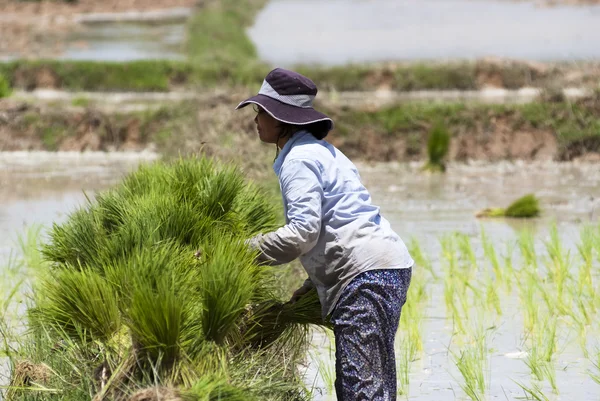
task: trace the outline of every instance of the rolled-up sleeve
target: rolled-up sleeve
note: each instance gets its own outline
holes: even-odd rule
[[[318,166],[313,161],[302,159],[295,159],[284,162],[279,175],[279,179],[283,198],[287,211],[286,218],[287,224],[275,231],[270,233],[257,235],[248,241],[250,246],[259,251],[258,262],[274,265],[288,263],[311,250],[316,244],[320,234],[322,217],[321,210],[323,195],[322,176]]]

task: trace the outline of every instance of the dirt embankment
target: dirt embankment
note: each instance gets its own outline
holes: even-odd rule
[[[571,160],[581,158],[592,161],[600,161],[600,134],[595,130],[600,116],[600,97],[572,103],[555,103],[507,106],[421,105],[404,105],[382,110],[323,109],[336,120],[336,130],[327,138],[352,158],[375,161],[396,161],[425,159],[428,133],[432,126],[442,121],[452,136],[449,160]],[[196,152],[202,149],[210,154],[226,157],[243,154],[251,158],[258,152],[275,150],[258,143],[252,113],[232,111],[237,99],[224,95],[210,100],[187,102],[153,111],[126,113],[104,113],[89,107],[67,107],[63,108],[36,106],[5,100],[0,103],[0,151],[29,150],[96,151],[141,150],[149,148],[167,154]]]

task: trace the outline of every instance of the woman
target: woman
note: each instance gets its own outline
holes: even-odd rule
[[[258,94],[240,103],[238,109],[253,104],[257,113],[255,120],[261,142],[276,144],[277,152],[273,167],[280,181],[287,224],[273,232],[258,235],[247,242],[259,252],[258,261],[274,265],[287,263],[299,257],[308,277],[303,286],[293,294],[292,303],[313,288],[317,290],[322,307],[322,316],[333,324],[336,346],[336,391],[338,400],[374,400],[387,401],[396,399],[396,370],[394,352],[394,342],[402,307],[405,302],[414,263],[405,245],[372,203],[369,193],[361,183],[357,168],[340,151],[323,139],[333,127],[333,120],[311,107],[318,90],[311,80],[295,72],[277,68],[268,74]]]

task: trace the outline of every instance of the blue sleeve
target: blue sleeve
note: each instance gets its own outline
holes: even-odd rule
[[[259,235],[249,240],[249,245],[259,251],[258,261],[274,265],[287,263],[308,252],[314,247],[318,240],[321,229],[321,208],[323,196],[323,188],[321,172],[314,161],[302,159],[293,159],[284,163],[280,172],[279,179],[283,198],[286,209],[286,225],[273,232]]]

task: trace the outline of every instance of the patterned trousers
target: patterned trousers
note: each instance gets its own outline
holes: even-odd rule
[[[396,401],[396,367],[394,349],[394,342],[400,319],[401,309],[405,302],[411,279],[412,269],[388,269],[367,271],[354,278],[344,290],[331,316],[335,336],[336,350],[336,379],[335,386],[338,401]]]

